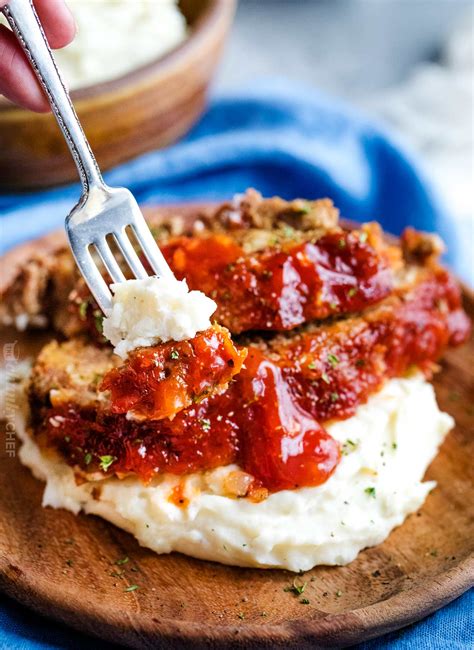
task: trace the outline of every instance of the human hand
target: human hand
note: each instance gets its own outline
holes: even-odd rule
[[[25,55],[13,33],[4,25],[0,25],[0,92],[13,102],[31,110],[39,112],[46,112],[50,110],[47,99]],[[73,16],[63,0],[34,0],[34,5],[42,24],[51,48],[56,49],[64,47],[71,42],[75,34],[75,24]],[[0,0],[0,9],[7,4],[9,0]]]

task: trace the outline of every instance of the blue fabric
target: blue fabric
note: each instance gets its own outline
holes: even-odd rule
[[[360,220],[378,219],[389,232],[398,233],[407,225],[440,233],[449,246],[448,261],[459,273],[472,282],[472,232],[460,232],[452,216],[443,209],[413,159],[394,139],[362,115],[342,104],[317,92],[284,82],[260,82],[251,90],[216,99],[200,122],[184,140],[169,149],[144,155],[107,173],[107,183],[128,186],[142,203],[164,203],[184,201],[224,199],[253,186],[266,195],[278,194],[286,198],[331,196],[345,217]],[[79,196],[79,185],[74,185],[36,193],[0,195],[0,253],[16,244],[59,227]],[[431,650],[472,648],[474,641],[472,615],[473,600],[471,592],[424,621],[401,632],[359,646],[361,650],[381,648]],[[85,648],[91,645],[90,639],[33,615],[5,598],[0,598],[0,648],[16,649],[61,648]]]
[[[224,199],[253,185],[265,195],[279,194],[284,197],[332,197],[345,217],[361,220],[378,219],[389,232],[397,234],[408,224],[420,229],[437,231],[448,245],[448,261],[460,274],[474,283],[472,263],[472,224],[459,224],[443,209],[411,156],[380,128],[352,109],[315,91],[281,82],[255,83],[255,89],[216,100],[201,121],[182,142],[166,150],[144,155],[105,174],[109,184],[128,186],[142,203],[162,203],[196,199]],[[0,195],[0,252],[19,242],[58,227],[79,196],[79,185],[28,194]]]

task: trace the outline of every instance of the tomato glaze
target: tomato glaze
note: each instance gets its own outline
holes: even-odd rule
[[[110,474],[135,473],[146,482],[161,471],[180,474],[209,469],[235,462],[255,477],[255,482],[271,491],[322,484],[336,468],[340,455],[339,444],[327,434],[323,426],[328,420],[347,418],[379,388],[385,379],[402,375],[415,364],[429,376],[436,360],[448,345],[458,345],[469,336],[470,324],[461,307],[459,290],[454,281],[445,271],[430,273],[408,295],[391,297],[361,316],[321,327],[314,327],[288,337],[281,335],[268,342],[249,343],[247,359],[241,371],[222,394],[212,396],[179,412],[173,419],[139,422],[127,419],[125,415],[67,405],[57,408],[45,408],[40,412],[39,435],[47,444],[57,448],[71,465],[77,465],[86,471],[104,470]],[[58,414],[63,418],[61,428],[56,423]]]
[[[288,244],[283,248],[272,247],[256,253],[247,253],[230,235],[216,234],[200,238],[183,236],[171,239],[168,243],[160,244],[160,248],[177,278],[187,280],[189,288],[202,291],[216,302],[217,308],[213,318],[235,335],[250,330],[287,331],[311,320],[361,311],[388,296],[393,288],[392,273],[386,258],[364,239],[365,232],[351,231],[338,231],[323,236],[314,243],[308,242]],[[77,287],[70,309],[77,314],[82,329],[99,342],[103,342],[100,312],[85,286]]]
[[[240,370],[247,354],[244,348],[238,349],[233,343],[227,330],[217,325],[197,334],[193,339],[177,342],[171,342],[132,351],[123,364],[109,371],[105,376],[98,390],[110,390],[112,413],[130,413],[136,419],[158,419],[174,417],[180,410],[214,393],[221,392],[226,389],[228,383]]]
[[[171,267],[179,279],[186,279],[191,289],[199,289],[215,300],[218,306],[215,316],[217,321],[235,333],[251,330],[289,330],[309,320],[326,318],[331,315],[356,312],[383,299],[390,293],[392,286],[391,274],[384,259],[364,240],[363,233],[342,231],[324,235],[314,243],[307,242],[289,245],[283,249],[273,248],[249,254],[228,235],[218,234],[203,238],[181,237],[164,244],[161,248]]]

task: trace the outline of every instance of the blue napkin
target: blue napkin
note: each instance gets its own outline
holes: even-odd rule
[[[345,217],[361,221],[379,220],[387,231],[397,234],[407,225],[441,234],[449,249],[447,261],[461,274],[473,283],[469,242],[457,233],[456,222],[443,209],[412,156],[379,126],[353,109],[316,91],[284,81],[262,81],[236,95],[222,96],[214,100],[201,121],[184,140],[168,149],[144,155],[107,173],[108,184],[128,186],[142,204],[225,199],[252,186],[267,196],[277,194],[286,198],[301,197],[312,198],[330,196]],[[41,192],[0,195],[0,251],[61,226],[65,216],[79,198],[80,188],[77,184]],[[402,632],[358,646],[363,650],[379,648],[440,650],[473,648],[472,593],[466,595],[425,621]],[[89,639],[33,615],[5,598],[0,598],[0,649],[87,648],[92,643]]]
[[[106,173],[108,184],[128,186],[141,203],[153,203],[225,199],[252,186],[266,195],[278,194],[286,198],[302,197],[309,198],[330,196],[345,217],[359,220],[379,220],[387,231],[397,234],[407,225],[440,233],[448,247],[447,261],[462,275],[474,283],[469,232],[457,233],[456,220],[443,209],[413,158],[390,136],[366,117],[346,105],[313,90],[283,81],[261,81],[249,90],[216,99],[201,121],[183,141],[167,150],[149,153]],[[41,192],[0,195],[0,252],[22,241],[61,226],[65,216],[80,196],[79,184]]]

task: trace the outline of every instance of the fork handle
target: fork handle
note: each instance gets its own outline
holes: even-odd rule
[[[92,187],[97,186],[103,187],[104,183],[98,166],[77,116],[68,92],[61,78],[40,22],[31,0],[10,0],[8,4],[4,6],[2,10],[12,30],[26,54],[32,67],[45,91],[55,117],[62,131],[75,162],[83,185],[86,196]]]

